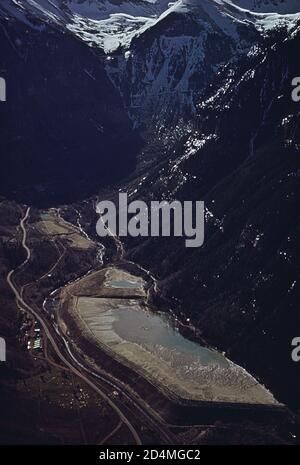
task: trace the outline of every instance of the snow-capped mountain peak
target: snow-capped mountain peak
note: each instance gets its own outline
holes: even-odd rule
[[[238,39],[236,25],[243,23],[251,23],[262,28],[268,28],[276,26],[278,22],[294,20],[294,15],[300,14],[299,0],[179,0],[175,1],[163,0],[0,0],[0,13],[14,17],[36,28],[36,19],[44,22],[60,24],[89,44],[100,47],[109,53],[120,47],[129,47],[132,40],[160,22],[165,20],[170,14],[192,14],[196,20],[213,22],[226,33]]]
[[[268,13],[291,14],[300,12],[300,5],[298,0],[228,0],[227,4],[228,3],[232,3],[239,7],[253,12]]]

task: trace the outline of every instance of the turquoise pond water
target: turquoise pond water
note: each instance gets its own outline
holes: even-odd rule
[[[123,280],[111,280],[105,282],[105,287],[113,288],[130,289],[138,288],[142,288],[143,284],[142,282],[133,281]]]
[[[150,347],[160,347],[186,356],[191,356],[203,365],[216,365],[224,368],[228,367],[228,361],[222,354],[214,350],[206,348],[197,343],[186,338],[174,327],[166,314],[161,312],[155,313],[149,310],[138,307],[127,306],[122,304],[114,314],[115,318],[113,325],[113,329],[122,339],[145,346]]]

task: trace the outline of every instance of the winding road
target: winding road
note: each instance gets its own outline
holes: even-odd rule
[[[136,444],[141,446],[142,442],[141,438],[136,428],[128,418],[128,413],[141,420],[146,424],[154,431],[158,433],[165,444],[176,444],[175,436],[169,430],[168,426],[155,411],[148,406],[141,398],[126,385],[115,378],[110,374],[89,364],[84,358],[74,353],[71,343],[60,331],[54,321],[48,319],[48,314],[45,312],[46,298],[41,309],[36,308],[36,304],[32,305],[25,300],[24,295],[24,289],[40,280],[40,278],[32,283],[28,283],[18,288],[15,282],[15,277],[30,260],[32,253],[27,242],[27,236],[26,223],[30,214],[30,206],[20,221],[20,226],[22,233],[22,246],[26,253],[25,259],[17,268],[10,271],[7,276],[7,282],[15,296],[16,302],[32,315],[40,324],[49,343],[64,367],[80,378],[88,385],[102,398],[106,401],[118,416],[121,424],[124,424],[129,430],[133,437]],[[120,396],[116,401],[112,400],[108,395],[115,389],[125,401],[120,400]],[[56,264],[52,265],[51,269],[55,268],[62,258],[59,257]],[[105,441],[112,437],[113,430],[105,439]],[[51,292],[50,296],[53,296],[59,289]],[[81,276],[72,281],[75,282],[83,277]],[[118,240],[116,245],[119,250],[120,245]],[[151,277],[155,285],[155,278],[151,276]],[[94,270],[90,270],[87,274],[91,273]],[[122,410],[127,411],[125,415]]]
[[[13,280],[14,274],[30,260],[31,256],[31,252],[27,244],[27,233],[25,225],[30,213],[30,208],[27,208],[25,215],[20,222],[20,226],[23,233],[22,241],[22,245],[26,252],[26,259],[19,267],[10,271],[7,276],[7,283],[14,293],[17,304],[21,304],[24,309],[25,309],[36,318],[36,320],[40,323],[45,335],[49,341],[54,351],[64,366],[68,367],[72,372],[92,388],[98,395],[104,399],[117,414],[122,422],[126,425],[132,434],[137,445],[141,445],[142,443],[141,439],[136,429],[119,408],[99,387],[84,374],[75,367],[63,354],[51,333],[48,322],[27,303],[25,301],[22,296],[22,287],[19,291]]]

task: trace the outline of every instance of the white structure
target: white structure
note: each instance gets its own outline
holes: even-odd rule
[[[6,82],[4,78],[0,77],[0,101],[2,102],[6,102]]]
[[[0,338],[0,362],[5,362],[6,360],[6,344],[5,340],[1,337]]]

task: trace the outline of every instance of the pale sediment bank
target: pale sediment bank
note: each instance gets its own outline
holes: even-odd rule
[[[144,285],[143,279],[124,271],[110,267],[99,272],[95,276],[91,275],[71,288],[73,298],[69,300],[68,308],[85,337],[120,362],[135,370],[163,391],[172,393],[183,400],[270,405],[278,404],[271,393],[245,370],[227,359],[221,354],[184,338],[172,324],[167,315],[159,312],[155,313],[146,307]]]

